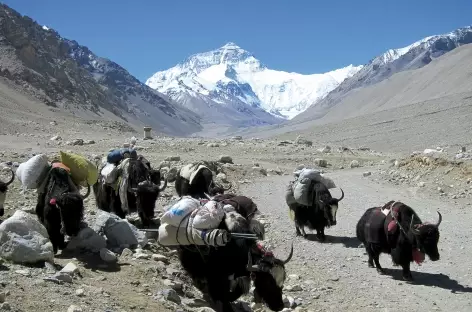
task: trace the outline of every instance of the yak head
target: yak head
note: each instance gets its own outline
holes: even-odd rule
[[[14,181],[15,175],[14,171],[10,168],[11,172],[11,179],[7,182],[0,181],[0,216],[3,216],[4,214],[4,203],[6,198],[6,194],[8,190],[8,186]]]
[[[82,224],[84,213],[84,205],[83,201],[90,195],[90,185],[87,185],[87,193],[84,195],[74,192],[65,192],[56,197],[51,198],[49,202],[50,206],[54,209],[58,209],[60,213],[61,223],[61,233],[65,234],[72,237],[77,235],[82,228]]]
[[[136,198],[136,204],[138,211],[138,213],[142,219],[143,225],[148,226],[154,217],[154,210],[156,201],[159,195],[160,189],[157,185],[152,182],[148,180],[146,180],[139,183],[136,188],[129,189],[135,194]]]
[[[164,191],[166,189],[168,181],[167,182],[167,177],[166,177],[163,179],[159,170],[151,169],[149,172],[149,180],[154,184],[160,186],[162,180],[164,181],[164,185],[161,186],[163,187],[159,187],[159,193]]]
[[[292,244],[290,253],[286,260],[282,260],[275,258],[271,251],[269,252],[260,247],[258,248],[262,256],[259,261],[255,264],[252,263],[252,259],[251,252],[248,253],[248,260],[247,269],[251,274],[251,279],[253,280],[255,288],[254,295],[257,302],[261,300],[273,311],[280,311],[284,309],[284,304],[282,296],[282,291],[286,276],[286,271],[285,266],[291,259],[293,255],[293,242]]]
[[[328,226],[333,226],[337,224],[336,216],[338,208],[338,204],[344,197],[344,191],[340,188],[341,192],[341,196],[339,199],[333,198],[327,187],[324,184],[317,182],[314,188],[315,195],[313,199],[314,200],[318,199],[321,204],[322,209],[324,212],[325,218],[328,223]]]
[[[424,254],[428,255],[429,258],[433,261],[439,260],[440,256],[438,249],[439,233],[439,226],[442,220],[442,216],[438,211],[439,218],[436,224],[425,223],[417,224],[413,224],[414,214],[412,220],[410,227],[410,231],[415,237],[418,249]]]

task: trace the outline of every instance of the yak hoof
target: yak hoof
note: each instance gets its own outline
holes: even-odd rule
[[[373,261],[368,261],[368,267],[370,268],[374,268],[374,264]]]
[[[413,281],[413,277],[411,273],[407,274],[403,274],[403,279],[406,281]]]
[[[384,269],[382,268],[377,268],[377,272],[381,275],[384,275],[386,273]]]

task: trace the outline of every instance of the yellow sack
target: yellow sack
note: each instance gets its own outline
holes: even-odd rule
[[[80,155],[60,151],[61,162],[66,166],[70,168],[71,180],[72,178],[73,182],[79,185],[85,185],[85,181],[90,185],[94,185],[97,181],[99,174],[98,170],[94,164],[86,158]]]
[[[292,221],[296,220],[295,219],[295,214],[293,210],[291,209],[289,209],[289,216]]]

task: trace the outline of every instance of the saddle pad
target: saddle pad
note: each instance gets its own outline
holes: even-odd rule
[[[384,229],[384,225],[386,217],[380,209],[375,209],[370,216],[370,217],[366,223],[364,231],[365,235],[366,241],[370,243],[382,243],[381,236],[385,236]]]

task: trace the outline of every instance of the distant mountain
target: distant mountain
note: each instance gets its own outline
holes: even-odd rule
[[[387,51],[381,55],[374,58],[354,75],[345,80],[320,101],[313,101],[311,106],[302,114],[294,118],[290,123],[297,123],[320,118],[330,111],[331,108],[357,91],[368,86],[376,84],[385,80],[397,73],[409,70],[415,70],[423,67],[427,65],[433,60],[463,45],[472,43],[472,26],[467,26],[446,34],[430,36],[420,40],[406,47],[397,49],[392,49]]]
[[[321,99],[330,91],[337,87],[340,83],[360,70],[362,66],[350,66],[322,74],[305,75],[272,70],[259,61],[253,54],[230,42],[215,50],[193,55],[170,69],[156,73],[147,80],[146,84],[156,90],[183,104],[193,111],[209,117],[206,119],[238,126],[277,124],[298,114],[303,111],[312,103]]]
[[[80,45],[75,41],[63,38],[55,31],[49,27],[40,25],[30,18],[22,15],[2,3],[0,9],[0,75],[11,80],[28,92],[48,105],[72,111],[89,111],[95,113],[97,117],[104,116],[105,110],[134,125],[151,125],[156,132],[171,135],[187,136],[202,129],[199,116],[162,94],[150,88],[139,81],[123,68],[110,60],[97,56],[86,47]]]

